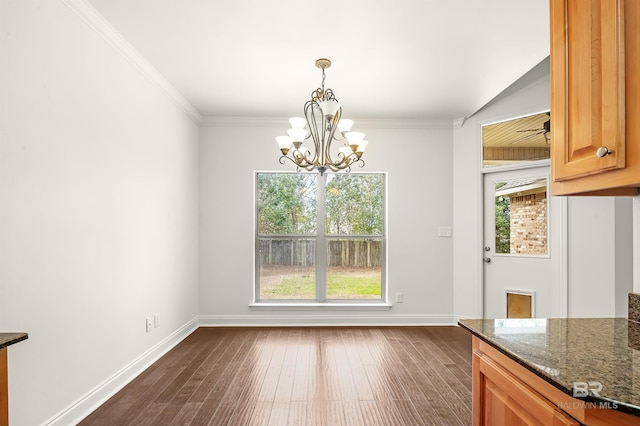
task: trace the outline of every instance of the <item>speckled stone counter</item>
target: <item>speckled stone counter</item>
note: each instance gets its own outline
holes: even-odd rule
[[[572,395],[575,382],[588,383],[598,383],[602,385],[599,396],[590,395],[584,399],[597,403],[604,402],[614,409],[640,416],[640,323],[621,318],[590,318],[586,319],[513,319],[460,320],[458,324],[473,334],[568,395]]]
[[[640,294],[636,293],[628,293],[628,318],[633,321],[640,322]]]
[[[7,347],[11,345],[27,339],[29,335],[26,333],[0,333],[0,349]]]

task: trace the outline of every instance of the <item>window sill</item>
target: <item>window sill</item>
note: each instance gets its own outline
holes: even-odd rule
[[[389,303],[384,302],[376,303],[298,303],[276,302],[265,303],[258,302],[248,304],[251,310],[289,310],[293,311],[297,310],[312,311],[340,310],[361,311],[367,311],[390,310],[393,306]]]

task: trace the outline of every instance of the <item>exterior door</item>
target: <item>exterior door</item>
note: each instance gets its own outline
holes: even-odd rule
[[[562,306],[566,305],[563,288],[562,267],[561,198],[549,196],[549,166],[515,170],[484,173],[484,244],[482,256],[484,261],[484,318],[531,317],[559,317],[564,315]]]

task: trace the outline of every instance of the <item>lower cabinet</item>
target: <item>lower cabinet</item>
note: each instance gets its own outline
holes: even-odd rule
[[[536,425],[544,426],[577,425],[640,425],[640,417],[613,410],[592,408],[577,399],[571,397],[504,355],[474,335],[473,340],[473,425],[501,426]],[[567,407],[563,411],[558,407]]]

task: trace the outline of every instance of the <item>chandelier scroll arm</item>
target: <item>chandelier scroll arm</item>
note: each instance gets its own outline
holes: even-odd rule
[[[288,119],[292,126],[287,132],[289,136],[279,136],[275,138],[282,155],[279,160],[280,164],[285,164],[285,157],[295,165],[298,172],[302,169],[309,171],[316,170],[322,175],[327,169],[336,172],[342,170],[350,171],[353,164],[358,163],[361,168],[365,165],[361,157],[368,143],[364,138],[364,133],[356,131],[352,133],[353,120],[342,120],[342,108],[331,88],[325,88],[326,76],[325,70],[331,66],[331,61],[324,58],[316,60],[316,66],[322,70],[322,77],[321,86],[312,92],[310,98],[304,105],[304,118],[294,117]],[[314,149],[307,142],[307,148],[303,144],[310,140]]]
[[[304,108],[304,114],[308,124],[309,130],[309,135],[307,139],[310,137],[314,145],[314,152],[311,161],[315,162],[321,158],[319,158],[322,152],[320,142],[324,136],[324,127],[322,133],[319,133],[319,126],[317,125],[316,118],[314,110],[314,103],[318,109],[317,104],[313,100],[313,99],[306,102]]]
[[[331,123],[328,123],[329,133],[325,147],[324,157],[325,157],[328,163],[333,164],[340,164],[344,160],[340,160],[340,156],[338,156],[338,161],[334,161],[331,156],[331,150],[334,139],[335,133],[338,127],[337,125],[341,117],[342,111],[341,106],[332,119]]]

